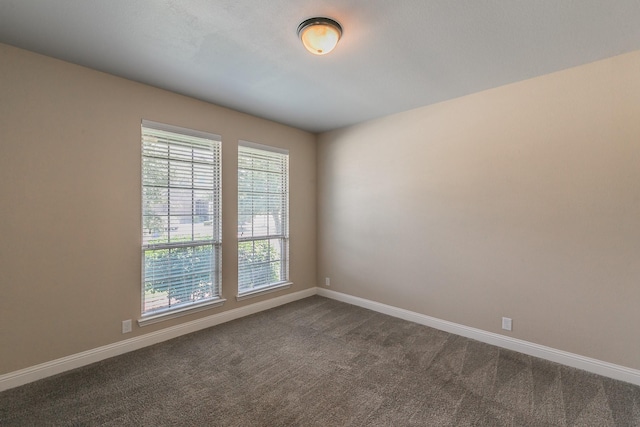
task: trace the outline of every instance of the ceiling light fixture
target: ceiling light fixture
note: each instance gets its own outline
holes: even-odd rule
[[[324,55],[332,51],[338,42],[342,34],[342,27],[337,21],[323,17],[315,17],[304,21],[298,26],[297,33],[306,49],[310,52],[316,55]]]

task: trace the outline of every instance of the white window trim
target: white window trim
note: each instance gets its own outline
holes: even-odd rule
[[[148,315],[144,315],[139,319],[137,321],[138,325],[141,327],[176,318],[184,316],[212,308],[223,306],[227,299],[219,298],[217,299],[209,300],[169,311],[165,312],[158,312]]]
[[[261,144],[244,140],[239,140],[239,146],[257,149],[287,155],[289,155],[289,150],[287,149]]]
[[[286,289],[290,288],[293,284],[293,282],[286,281],[288,282],[278,283],[244,293],[236,295],[236,300],[240,301],[257,297],[266,294]]]
[[[148,128],[163,131],[191,136],[199,138],[221,141],[222,139],[220,135],[208,132],[200,131],[192,129],[171,125],[166,124],[143,119],[142,122],[142,126]]]
[[[290,221],[289,208],[290,202],[287,198],[287,230],[284,236],[287,247],[287,252],[284,256],[283,260],[286,264],[286,280],[268,285],[246,292],[240,293],[238,285],[238,292],[235,300],[240,301],[257,297],[266,294],[290,288],[294,284],[289,280],[290,256],[290,244],[289,225]],[[289,150],[283,148],[266,145],[244,140],[238,140],[238,147],[247,147],[285,155],[289,157]],[[245,241],[260,240],[271,236],[263,236],[258,238],[237,238],[237,242]],[[290,197],[290,183],[289,168],[287,168],[287,189],[288,197]]]
[[[141,314],[141,318],[136,321],[140,327],[180,317],[212,308],[222,306],[226,301],[222,296],[222,281],[220,276],[220,280],[217,284],[218,297],[213,298],[176,308],[168,308]],[[172,125],[142,119],[141,124],[141,128],[146,128],[205,139],[216,141],[220,144],[220,156],[222,149],[221,143],[222,139],[220,135]],[[221,228],[220,226],[218,242],[211,242],[217,251],[222,251],[222,241]],[[144,283],[144,260],[145,245],[142,245],[142,258],[141,283]],[[222,210],[220,206],[218,213],[218,223],[222,225]],[[218,168],[219,172],[220,183],[222,179],[222,159],[220,159],[220,163]],[[220,184],[220,193],[219,198],[221,204],[222,196],[222,185]],[[221,270],[217,273],[221,276]],[[152,248],[153,244],[147,247]],[[221,268],[221,261],[218,267]]]

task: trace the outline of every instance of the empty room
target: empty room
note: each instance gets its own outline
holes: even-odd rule
[[[637,0],[531,1],[241,0],[0,0],[0,426],[128,425],[329,426],[640,426],[640,4]]]

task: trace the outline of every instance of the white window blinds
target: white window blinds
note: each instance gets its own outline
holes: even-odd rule
[[[238,257],[239,295],[279,285],[288,281],[289,235],[288,221],[289,217],[288,207],[289,197],[288,175],[289,161],[288,151],[252,143],[240,141],[238,152]]]
[[[219,298],[220,294],[221,228],[221,191],[220,180],[221,141],[220,136],[143,120],[142,129],[142,249],[143,256],[142,315],[146,315],[167,312]]]

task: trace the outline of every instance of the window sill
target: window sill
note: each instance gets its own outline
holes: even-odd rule
[[[273,292],[279,291],[285,289],[289,288],[294,284],[291,282],[284,282],[279,284],[278,284],[267,287],[261,288],[244,293],[236,296],[236,300],[239,301],[256,297]]]
[[[174,310],[162,312],[155,314],[151,314],[143,317],[137,321],[140,327],[187,315],[197,312],[216,307],[221,306],[226,302],[226,299],[220,298],[216,299]]]

